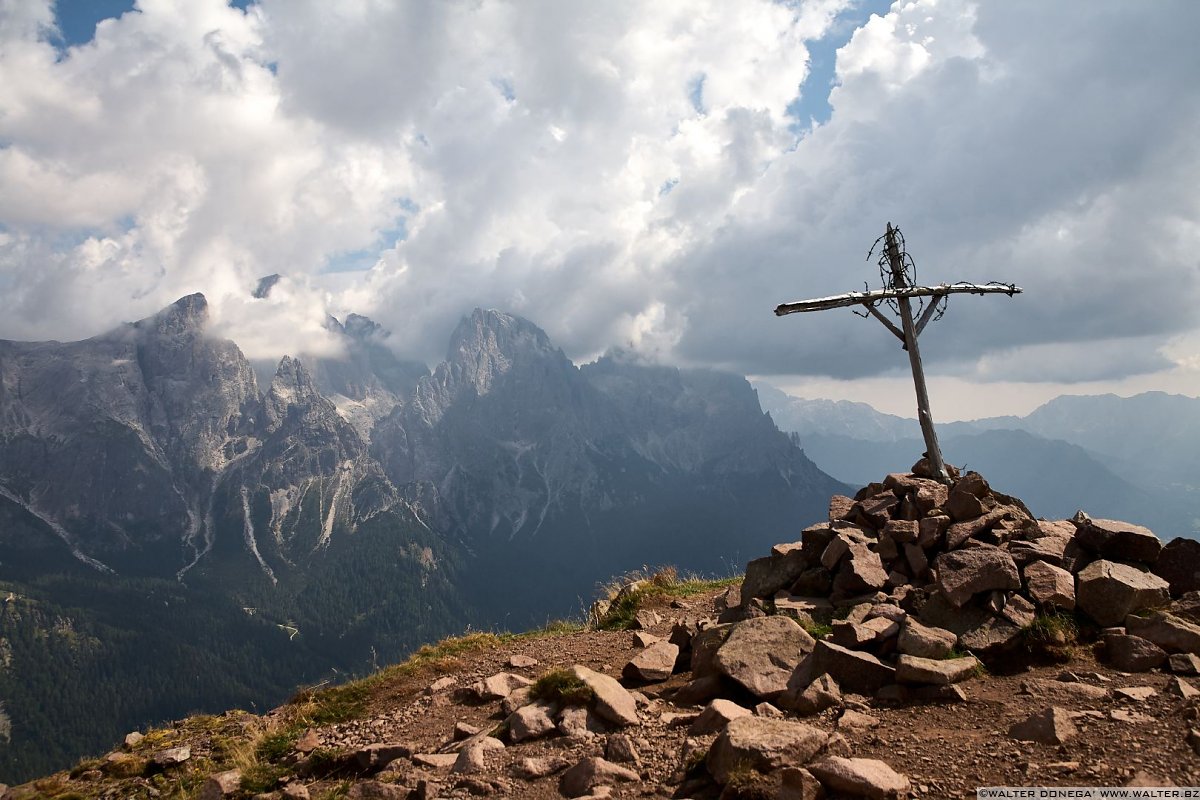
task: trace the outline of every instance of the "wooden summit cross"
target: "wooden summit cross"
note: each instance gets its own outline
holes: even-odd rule
[[[927,450],[926,454],[935,476],[944,483],[950,482],[937,439],[930,410],[928,394],[918,344],[918,337],[928,323],[944,314],[948,295],[959,293],[981,294],[1002,293],[1011,296],[1023,291],[1013,284],[990,283],[986,284],[957,283],[926,287],[915,285],[915,264],[905,251],[903,235],[888,222],[884,236],[877,240],[868,255],[868,260],[882,240],[884,247],[878,262],[884,288],[872,291],[854,292],[828,297],[779,305],[775,310],[776,316],[860,305],[900,339],[908,353],[916,390],[918,417]],[[883,301],[900,317],[900,327],[875,307]],[[915,320],[911,303],[917,297],[919,318]],[[932,299],[927,306],[923,305],[927,297]]]

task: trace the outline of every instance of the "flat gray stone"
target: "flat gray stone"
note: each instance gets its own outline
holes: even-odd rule
[[[539,702],[524,706],[507,717],[506,721],[512,743],[516,743],[544,736],[555,731],[557,726],[553,719],[557,707],[551,704]]]
[[[502,672],[479,681],[474,684],[470,690],[477,700],[484,702],[501,700],[517,689],[531,686],[534,681],[514,673]]]
[[[910,655],[899,655],[896,664],[896,681],[900,683],[924,685],[947,685],[960,682],[974,675],[980,666],[979,662],[974,656],[940,660],[922,658]]]
[[[584,759],[563,773],[559,786],[561,793],[568,798],[582,797],[598,786],[620,782],[640,782],[640,775],[636,772],[598,757],[590,757]]]

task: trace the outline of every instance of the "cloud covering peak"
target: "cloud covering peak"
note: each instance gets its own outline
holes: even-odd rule
[[[327,314],[365,313],[395,332],[388,342],[435,362],[453,325],[475,306],[504,308],[534,321],[577,361],[619,345],[653,358],[768,375],[859,377],[905,367],[890,336],[844,312],[778,320],[769,312],[780,302],[858,289],[876,273],[863,255],[888,220],[901,225],[925,282],[1009,280],[1027,289],[1019,299],[958,297],[921,347],[931,370],[981,380],[1057,381],[1114,379],[1166,369],[1199,372],[1189,348],[1200,324],[1200,97],[1192,87],[1200,59],[1188,38],[1200,19],[1195,3],[1061,5],[905,0],[869,19],[848,0],[594,4],[535,2],[324,3],[313,0],[262,0],[242,11],[219,0],[139,0],[135,10],[100,24],[91,42],[65,49],[55,43],[50,0],[0,0],[0,338],[76,338],[146,314],[181,295],[203,290],[212,305],[214,326],[256,358],[337,347],[324,325]],[[807,84],[810,47],[838,39],[835,86]],[[829,120],[817,125],[796,115],[807,93],[828,94]],[[262,300],[251,296],[260,277],[286,275]]]

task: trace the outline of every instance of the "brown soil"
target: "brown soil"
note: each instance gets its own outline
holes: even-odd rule
[[[1141,785],[1200,785],[1200,760],[1188,742],[1189,714],[1197,707],[1166,691],[1173,677],[1159,671],[1129,676],[1096,663],[1087,648],[1080,646],[1070,663],[1029,667],[1013,675],[984,675],[961,684],[969,699],[963,704],[886,706],[864,698],[849,698],[848,704],[880,720],[871,730],[841,730],[854,756],[881,759],[912,780],[913,797],[944,798],[974,797],[978,786],[1119,786],[1141,781]],[[456,658],[377,685],[363,718],[316,728],[322,749],[348,752],[373,743],[405,742],[417,753],[448,752],[456,722],[492,730],[504,720],[497,702],[474,706],[452,700],[452,691],[431,695],[425,690],[444,673],[462,687],[504,670],[535,678],[551,668],[581,664],[615,676],[637,651],[632,632],[589,631],[515,641],[462,654]],[[512,765],[526,757],[560,756],[574,763],[587,756],[604,756],[606,735],[584,740],[554,737],[513,745],[489,757],[487,772],[469,776],[452,775],[447,767],[425,767],[403,757],[372,779],[415,788],[424,779],[433,797],[466,797],[481,793],[534,800],[560,798],[557,775],[529,781],[513,776]],[[699,709],[674,707],[666,698],[689,678],[685,673],[663,683],[639,687],[649,704],[641,709],[642,724],[625,730],[639,754],[640,781],[614,785],[612,798],[662,798],[705,795],[679,795],[687,752],[707,747],[714,735],[687,741],[686,726],[673,726],[661,715]],[[10,791],[6,798],[43,796],[120,797],[192,797],[202,775],[186,780],[115,779],[93,763],[77,770],[73,779],[64,774]],[[211,756],[210,772],[231,766],[222,762],[216,738],[234,728],[251,732],[288,715],[279,709],[263,718],[232,716],[201,726],[185,723],[155,741],[161,746],[190,743],[194,762]],[[1075,713],[1079,734],[1060,747],[1016,741],[1008,736],[1009,727],[1052,704]],[[672,617],[712,616],[716,591],[682,600],[654,597],[644,607],[657,608],[665,620],[650,633],[669,635]],[[317,780],[290,778],[307,785],[312,798],[341,797],[361,776],[342,775]],[[1131,701],[1114,694],[1114,689],[1146,685],[1157,690],[1147,701]],[[804,720],[829,732],[838,730],[838,709]],[[507,666],[512,655],[532,656],[538,665],[521,670]],[[1099,697],[1080,686],[1099,687],[1106,695]]]

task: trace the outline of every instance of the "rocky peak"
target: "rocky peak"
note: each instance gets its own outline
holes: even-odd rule
[[[492,309],[486,310],[476,308],[469,317],[464,317],[451,336],[446,362],[458,372],[465,383],[472,384],[479,395],[487,394],[496,379],[512,370],[514,366],[552,360],[566,367],[571,365],[562,351],[554,347],[546,333],[527,320]]]
[[[343,332],[347,335],[360,340],[366,340],[379,335],[386,335],[381,325],[362,315],[351,313],[346,318],[342,326]]]
[[[160,335],[173,336],[202,332],[206,326],[209,318],[207,301],[203,293],[195,293],[181,298],[151,317],[142,320],[133,324],[140,330],[150,330]]]
[[[263,299],[268,297],[274,286],[278,283],[282,276],[277,273],[260,278],[256,287],[252,294],[255,299]]]
[[[312,376],[299,359],[284,355],[279,363],[269,391],[265,400],[268,416],[273,423],[287,416],[289,408],[307,409],[315,405],[328,403],[318,390]]]

